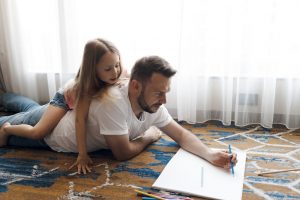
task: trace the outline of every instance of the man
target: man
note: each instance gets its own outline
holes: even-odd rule
[[[231,155],[225,151],[216,151],[209,148],[205,145],[193,134],[174,121],[164,106],[166,102],[166,93],[170,91],[170,85],[171,77],[177,72],[171,68],[167,61],[157,56],[151,56],[142,58],[136,62],[132,70],[131,77],[129,83],[111,88],[108,95],[100,99],[94,99],[91,103],[86,127],[87,131],[87,150],[90,152],[105,148],[111,149],[115,158],[119,160],[127,160],[137,155],[150,144],[160,138],[160,131],[153,127],[158,127],[161,131],[168,135],[184,149],[207,160],[214,165],[225,168],[229,168],[231,161],[236,164],[236,155]],[[75,129],[75,111],[69,111],[61,120],[52,133],[44,138],[44,142],[53,150],[61,152],[78,152],[77,147]],[[9,119],[0,118],[0,126]],[[8,144],[13,144],[13,139],[9,139]],[[84,171],[89,168],[78,169],[78,171]],[[20,115],[18,119],[20,122]]]

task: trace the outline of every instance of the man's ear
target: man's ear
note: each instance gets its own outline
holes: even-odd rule
[[[142,84],[138,81],[134,79],[132,81],[131,79],[130,86],[132,90],[132,92],[133,90],[135,94],[139,94],[141,92],[142,88]]]

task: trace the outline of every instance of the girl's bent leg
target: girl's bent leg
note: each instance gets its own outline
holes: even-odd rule
[[[43,138],[47,135],[51,133],[52,131],[56,126],[62,118],[66,113],[67,111],[64,109],[60,107],[49,105],[47,109],[43,115],[41,119],[33,128],[33,139],[39,139]]]
[[[34,125],[39,121],[41,117],[48,105],[43,105],[45,106],[39,106],[35,109],[27,112],[23,112],[19,113],[13,115],[0,117],[0,127],[1,125],[0,134],[0,146],[2,146],[6,145],[7,141],[7,139],[10,135],[6,132],[6,129],[11,126],[7,126],[7,122],[13,125],[24,124]]]
[[[3,124],[0,129],[0,147],[2,147],[6,145],[7,144],[8,136],[8,135],[4,130],[5,126],[6,127],[11,125],[7,122]]]
[[[36,140],[44,138],[47,135],[53,130],[60,120],[65,114],[66,110],[62,109],[62,108],[50,105],[49,104],[46,110],[40,119],[35,126],[33,126],[26,124],[14,125],[10,126],[6,126],[3,128],[6,135],[11,136],[11,135],[23,137]]]
[[[15,115],[0,117],[0,126],[6,122],[10,122],[13,126],[9,126],[5,125],[1,130],[0,133],[4,139],[0,142],[0,146],[6,143],[8,137],[9,135],[9,145],[20,144],[22,146],[26,146],[27,142],[24,141],[32,139],[36,140],[43,138],[47,135],[53,130],[60,120],[65,114],[69,108],[64,99],[63,93],[57,92],[54,98],[47,105],[41,106],[35,102],[25,97],[20,96],[13,94],[4,96],[0,96],[0,104],[4,102],[5,99],[15,103],[19,105],[23,103],[20,110],[26,110],[29,112],[23,112],[15,114]],[[25,145],[22,145],[22,141],[26,143]],[[18,140],[23,139],[21,142]]]

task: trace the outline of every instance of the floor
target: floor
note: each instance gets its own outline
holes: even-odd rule
[[[142,153],[136,157],[126,162],[119,162],[114,160],[110,151],[101,151],[90,154],[94,162],[93,172],[87,175],[79,175],[68,169],[76,158],[76,154],[59,153],[38,149],[28,149],[8,147],[0,149],[0,199],[76,199],[142,199],[134,193],[136,188],[149,189],[164,167],[179,148],[170,138],[165,135],[159,141],[150,146]],[[300,199],[300,171],[295,171],[273,174],[259,177],[256,173],[280,169],[289,169],[300,168],[300,130],[288,130],[281,126],[271,129],[266,129],[255,125],[241,128],[233,126],[224,126],[219,122],[210,121],[202,124],[191,125],[183,122],[183,126],[190,130],[209,146],[216,148],[227,148],[228,144],[232,144],[232,148],[247,151],[247,157],[243,193],[243,200],[270,199]]]

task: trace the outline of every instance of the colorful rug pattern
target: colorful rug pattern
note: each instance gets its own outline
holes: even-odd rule
[[[110,151],[101,151],[90,154],[94,162],[93,172],[86,175],[79,175],[68,169],[77,156],[76,154],[68,154],[36,149],[10,148],[0,148],[0,199],[46,199],[69,200],[74,199],[78,200],[95,199],[140,199],[133,190],[137,188],[149,189],[162,170],[178,149],[177,145],[171,139],[164,135],[162,139],[150,146],[142,153],[136,157],[126,162],[119,162],[114,160]],[[251,126],[244,128],[223,126],[218,122],[208,122],[202,124],[190,125],[185,123],[181,124],[193,132],[206,144],[211,147],[226,149],[229,143],[235,149],[247,151],[247,159],[244,182],[243,195],[243,200],[272,199],[300,199],[300,171],[278,173],[258,177],[257,173],[271,170],[300,168],[300,130],[288,130],[281,127],[272,129],[265,129],[259,126]]]

